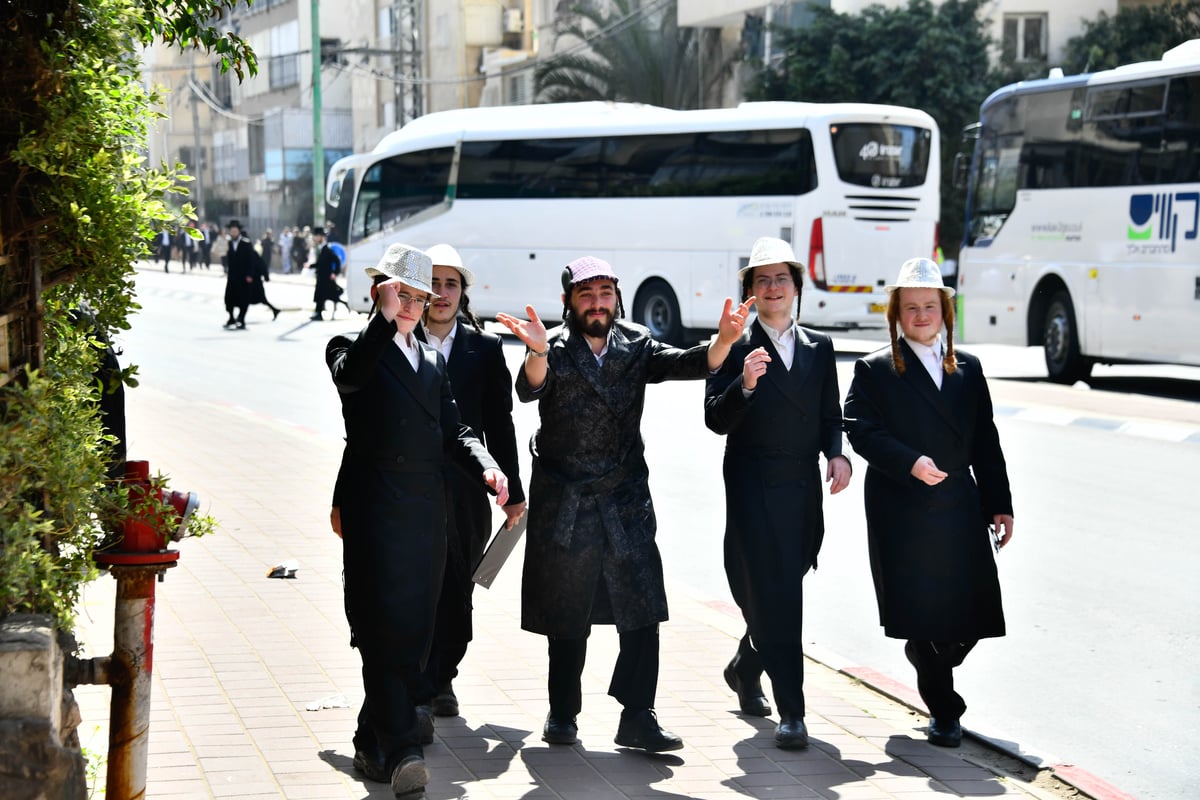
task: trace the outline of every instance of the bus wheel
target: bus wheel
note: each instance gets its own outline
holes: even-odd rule
[[[670,344],[680,344],[682,337],[679,306],[675,295],[668,284],[660,280],[651,280],[642,286],[637,293],[633,307],[633,321],[646,327],[655,339]]]
[[[1081,354],[1073,306],[1069,294],[1063,290],[1053,295],[1048,306],[1044,322],[1043,335],[1044,357],[1050,380],[1056,382],[1070,384],[1080,380],[1085,380],[1090,376],[1092,362]]]

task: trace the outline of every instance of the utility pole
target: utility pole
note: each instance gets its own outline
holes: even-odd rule
[[[192,155],[192,166],[196,183],[195,204],[198,216],[202,222],[206,219],[205,208],[205,198],[204,165],[202,156],[197,87],[195,76],[195,51],[193,50],[191,56],[189,82],[189,94],[191,107],[193,142]]]
[[[311,0],[311,17],[312,39],[311,44],[312,62],[313,122],[312,184],[313,188],[313,226],[324,226],[324,183],[325,171],[322,129],[321,62],[321,44],[319,18],[319,0]]]

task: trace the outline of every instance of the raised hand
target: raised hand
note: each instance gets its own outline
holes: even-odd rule
[[[756,301],[756,296],[752,296],[733,309],[733,302],[731,298],[726,298],[719,324],[718,340],[723,344],[730,345],[740,337],[748,320],[750,312]]]
[[[496,320],[506,327],[531,350],[537,353],[545,352],[548,340],[546,328],[531,305],[524,307],[529,320],[524,320],[501,312],[496,314]]]

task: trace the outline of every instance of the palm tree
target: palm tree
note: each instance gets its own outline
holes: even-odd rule
[[[556,42],[574,40],[573,44],[539,64],[535,72],[535,95],[540,102],[595,100],[640,102],[678,109],[701,108],[711,99],[730,72],[737,54],[725,55],[718,29],[682,28],[677,25],[676,0],[580,0],[556,25]]]

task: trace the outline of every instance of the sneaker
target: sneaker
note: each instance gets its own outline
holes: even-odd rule
[[[416,754],[405,756],[393,770],[390,779],[391,787],[395,796],[407,798],[424,797],[424,787],[428,784],[430,777],[429,770],[422,756]]]
[[[431,744],[434,740],[434,726],[433,711],[429,705],[418,705],[416,708],[416,713],[419,731],[419,739],[422,744]]]
[[[623,712],[614,742],[619,746],[643,750],[653,753],[663,752],[681,749],[683,745],[681,738],[672,733],[661,728],[653,709],[643,709],[633,713]]]

